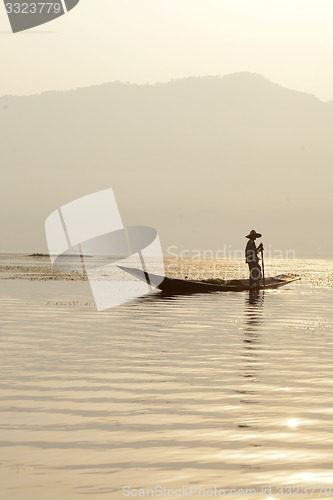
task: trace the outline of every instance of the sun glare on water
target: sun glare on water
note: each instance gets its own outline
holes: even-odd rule
[[[295,418],[290,418],[292,419],[288,419],[287,423],[288,427],[291,427],[289,428],[294,429],[298,427],[299,425],[299,420]]]

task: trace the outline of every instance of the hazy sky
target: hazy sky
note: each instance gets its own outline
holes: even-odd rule
[[[333,0],[95,0],[94,0],[81,0],[78,6],[68,14],[52,22],[30,31],[12,35],[4,7],[0,8],[1,73],[0,94],[29,94],[51,89],[66,89],[118,80],[142,83],[162,81],[189,76],[222,75],[244,70],[259,73],[273,81],[294,89],[312,93],[324,100],[333,100],[333,67],[332,63],[333,45]]]

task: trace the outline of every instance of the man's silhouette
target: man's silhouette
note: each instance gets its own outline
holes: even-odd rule
[[[258,286],[260,280],[262,276],[261,268],[259,264],[259,259],[258,255],[263,249],[262,243],[256,248],[255,240],[262,237],[262,235],[254,230],[251,230],[250,234],[246,236],[249,240],[246,246],[245,252],[246,262],[248,264],[250,273],[250,286]]]

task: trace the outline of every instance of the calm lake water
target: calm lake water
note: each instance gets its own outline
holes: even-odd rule
[[[192,488],[192,498],[211,498],[214,487],[218,498],[333,498],[333,261],[304,260],[268,263],[267,275],[290,270],[301,275],[303,280],[276,291],[208,294],[168,298],[152,295],[104,312],[96,312],[88,282],[77,280],[48,280],[47,261],[2,255],[0,262],[1,385],[0,390],[0,492],[4,500],[109,499],[133,498],[143,492],[150,498],[160,498],[164,488],[169,489],[169,498],[183,498],[185,490],[176,496],[176,488]],[[210,276],[215,262],[178,266],[178,273],[198,272]]]

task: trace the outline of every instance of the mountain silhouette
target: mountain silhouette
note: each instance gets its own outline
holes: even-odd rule
[[[1,144],[3,175],[0,192],[4,207],[0,221],[7,240],[19,245],[18,236],[30,244],[31,250],[46,249],[32,243],[37,241],[42,245],[44,219],[52,210],[71,200],[97,190],[113,187],[126,223],[152,225],[158,229],[166,245],[175,244],[188,248],[218,248],[226,242],[236,245],[253,226],[270,237],[270,241],[275,248],[296,248],[299,253],[319,254],[329,252],[333,239],[330,229],[333,145],[331,135],[333,120],[333,102],[325,103],[311,95],[284,88],[256,74],[239,73],[222,77],[189,78],[156,85],[137,85],[117,82],[62,92],[50,92],[26,97],[4,96],[0,98]],[[14,221],[18,234],[7,228],[7,217]],[[308,238],[315,227],[317,238]]]

